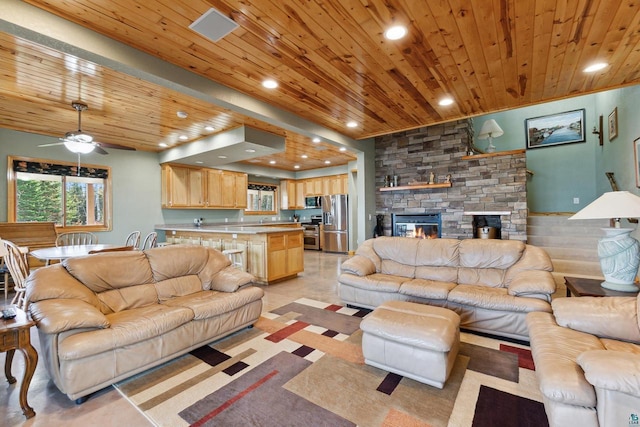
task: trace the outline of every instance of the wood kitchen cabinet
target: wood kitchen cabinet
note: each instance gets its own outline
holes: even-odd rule
[[[323,195],[344,194],[348,194],[347,173],[338,175],[323,177]]]
[[[281,202],[281,209],[304,209],[305,205],[304,201],[305,195],[305,182],[302,180],[283,180],[280,182]]]
[[[323,192],[323,180],[322,176],[317,178],[311,178],[305,180],[305,197],[316,196],[320,196],[324,195]]]
[[[164,164],[161,169],[162,191],[162,198],[161,202],[163,208],[211,208],[242,209],[246,208],[247,174],[236,172],[205,168],[192,167],[184,165]]]

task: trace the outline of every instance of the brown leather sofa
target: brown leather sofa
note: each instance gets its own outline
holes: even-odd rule
[[[553,313],[532,313],[527,316],[531,340],[531,346],[536,372],[550,427],[578,426],[585,427],[610,427],[638,425],[640,413],[640,333],[638,312],[640,305],[640,296],[598,298],[594,297],[564,298],[555,299],[552,304]]]
[[[357,250],[355,255],[342,264],[339,279],[339,294],[343,302],[350,305],[368,308],[375,308],[385,301],[394,300],[417,302],[448,308],[459,314],[461,328],[529,341],[526,323],[526,314],[534,311],[551,312],[551,295],[556,291],[556,285],[552,275],[552,264],[550,258],[542,249],[514,240],[474,239],[420,239],[401,237],[380,237],[365,241]]]
[[[162,363],[253,324],[261,315],[263,290],[251,285],[253,276],[230,266],[230,261],[219,251],[199,246],[172,245],[143,251],[101,253],[73,259],[34,271],[27,281],[27,297],[30,302],[29,311],[36,322],[40,341],[40,352],[50,376],[57,387],[70,398],[80,402],[89,394],[132,375]]]

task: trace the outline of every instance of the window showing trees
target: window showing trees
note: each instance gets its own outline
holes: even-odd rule
[[[60,228],[85,228],[95,230],[110,230],[110,214],[108,209],[110,197],[109,186],[109,168],[85,165],[79,168],[74,164],[62,162],[51,162],[20,158],[10,158],[9,194],[14,196],[9,204],[9,221],[20,222],[53,222]]]

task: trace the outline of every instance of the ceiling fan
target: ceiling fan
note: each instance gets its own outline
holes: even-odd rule
[[[81,113],[88,109],[88,105],[79,101],[73,101],[71,105],[78,113],[78,130],[65,133],[64,137],[58,139],[61,142],[46,144],[42,144],[38,147],[42,147],[59,145],[63,145],[71,152],[79,154],[87,154],[93,151],[105,155],[109,153],[102,147],[135,151],[135,148],[115,144],[105,143],[94,141],[93,136],[82,131],[81,124]]]

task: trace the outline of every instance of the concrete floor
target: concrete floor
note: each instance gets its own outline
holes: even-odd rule
[[[112,387],[108,387],[94,394],[83,404],[77,405],[57,389],[49,379],[41,357],[38,363],[34,377],[29,388],[28,399],[29,403],[35,410],[36,416],[28,420],[24,418],[19,403],[19,386],[24,368],[22,354],[16,353],[13,363],[12,373],[19,381],[15,384],[9,384],[5,381],[0,383],[0,426],[63,426],[67,427],[80,426],[122,427],[127,426],[149,426],[153,425]],[[303,297],[333,303],[340,303],[337,291],[337,277],[341,263],[347,259],[346,255],[334,254],[312,251],[305,251],[305,271],[293,279],[263,287],[265,293],[263,311],[269,311]],[[32,344],[39,350],[38,336],[34,326],[32,333]],[[0,366],[4,366],[5,355],[3,352],[0,356]]]

